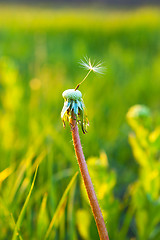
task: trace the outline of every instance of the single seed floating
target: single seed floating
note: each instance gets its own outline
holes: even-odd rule
[[[70,123],[72,112],[74,113],[77,123],[81,125],[82,130],[84,134],[87,132],[87,125],[89,125],[89,124],[85,110],[85,106],[82,99],[82,94],[79,90],[71,89],[67,89],[69,90],[65,90],[62,95],[65,101],[64,104],[63,108],[61,112],[61,118],[63,122],[63,126],[65,127],[66,126],[65,123],[67,121]]]

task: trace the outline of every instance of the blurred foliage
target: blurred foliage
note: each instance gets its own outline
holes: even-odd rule
[[[81,87],[90,123],[87,135],[81,135],[83,149],[88,163],[89,169],[106,222],[109,233],[111,239],[126,239],[155,240],[160,238],[160,204],[159,200],[160,186],[160,116],[159,111],[160,67],[160,20],[159,9],[140,9],[132,11],[121,11],[78,9],[55,9],[8,6],[0,5],[0,160],[0,239],[12,239],[14,230],[18,231],[17,239],[44,239],[50,226],[49,239],[61,240],[98,239],[98,235],[92,214],[79,176],[75,178],[78,167],[76,161],[69,128],[63,129],[60,114],[63,105],[62,92],[66,89],[75,87],[85,76],[85,70],[79,68],[78,61],[86,55],[96,60],[102,60],[107,68],[106,74],[100,76],[92,74]],[[129,135],[130,148],[128,142],[129,129],[125,117],[127,112],[127,122],[134,132]],[[38,165],[37,179],[32,179]],[[154,114],[147,108],[153,109]],[[25,216],[20,217],[21,211]],[[19,218],[20,228],[17,224]],[[23,206],[26,206],[23,213]]]
[[[159,239],[160,235],[160,230],[159,226],[160,222],[160,135],[159,126],[153,129],[151,115],[148,107],[136,105],[130,109],[127,115],[128,122],[134,131],[135,134],[130,134],[129,139],[130,143],[132,147],[134,156],[136,160],[139,165],[139,170],[138,179],[135,183],[130,186],[131,204],[132,208],[135,212],[135,220],[137,229],[137,233],[138,239]]]

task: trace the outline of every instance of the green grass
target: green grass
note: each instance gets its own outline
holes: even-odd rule
[[[17,235],[19,235],[18,230],[19,232],[20,227],[24,217],[25,213],[26,210],[30,199],[31,195],[34,185],[36,178],[38,167],[39,166],[37,166],[33,180],[31,187],[26,199],[21,211],[18,218],[14,228],[14,231],[13,235],[12,240],[16,240],[17,239]],[[22,237],[19,238],[22,239]]]
[[[0,12],[0,149],[0,239],[11,239],[17,222],[31,186],[36,166],[39,165],[38,172],[34,188],[26,209],[24,218],[18,231],[22,239],[43,239],[53,216],[68,184],[78,168],[71,139],[70,128],[63,129],[60,114],[63,105],[62,92],[69,88],[73,88],[82,80],[86,73],[84,69],[80,68],[79,60],[86,56],[94,60],[101,60],[106,68],[106,74],[98,76],[92,73],[80,88],[85,103],[90,124],[87,135],[81,134],[83,149],[87,159],[93,157],[102,160],[102,166],[97,166],[97,179],[94,172],[92,178],[97,186],[98,197],[104,209],[105,218],[108,224],[108,231],[112,239],[129,239],[138,235],[141,229],[141,235],[138,239],[144,239],[140,225],[136,224],[135,208],[128,203],[127,193],[130,185],[136,180],[140,180],[139,165],[135,162],[128,142],[129,128],[126,121],[126,113],[131,106],[137,104],[144,104],[153,110],[153,125],[160,125],[159,103],[160,75],[159,67],[160,63],[160,26],[160,9],[143,8],[132,11],[122,11],[106,9],[57,9],[9,6],[1,5]],[[71,187],[65,208],[62,214],[55,231],[51,231],[50,239],[82,239],[80,235],[87,239],[98,239],[95,224],[82,189],[79,178],[78,185]],[[85,216],[87,224],[83,226],[83,220],[81,216]],[[108,161],[108,165],[104,164],[107,160],[105,153],[107,153]],[[150,238],[157,234],[155,229]],[[100,194],[98,189],[102,183]],[[130,209],[125,216],[126,209]],[[125,223],[121,232],[120,228]]]

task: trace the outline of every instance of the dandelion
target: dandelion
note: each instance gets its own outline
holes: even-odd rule
[[[73,113],[77,124],[81,125],[81,126],[83,133],[86,133],[87,131],[87,127],[89,124],[89,122],[86,114],[85,107],[82,97],[82,93],[78,90],[77,90],[81,84],[85,81],[89,74],[93,71],[93,72],[102,73],[102,64],[103,63],[99,62],[96,64],[94,63],[92,64],[90,59],[85,58],[84,57],[85,61],[81,60],[80,64],[88,70],[90,70],[89,71],[82,81],[74,88],[76,89],[69,89],[64,91],[62,95],[64,99],[64,104],[63,108],[61,112],[61,118],[63,122],[63,126],[65,127],[66,126],[66,122],[67,120],[70,124],[71,122],[71,118]]]
[[[75,89],[69,89],[65,91],[64,91],[62,95],[65,101],[64,104],[61,114],[61,116],[64,126],[66,121],[70,123],[72,135],[73,142],[76,155],[80,170],[83,181],[85,186],[90,203],[99,234],[101,240],[109,240],[108,232],[107,231],[101,210],[99,206],[95,191],[88,171],[87,165],[83,152],[79,135],[78,127],[77,122],[81,125],[83,133],[87,132],[86,131],[86,127],[88,124],[88,120],[85,113],[85,107],[82,98],[82,94],[78,89],[82,82],[84,82],[86,78],[87,78],[91,71],[96,72],[100,72],[101,69],[102,71],[101,63],[96,64],[91,64],[90,58],[89,60],[85,59],[87,61],[81,61],[81,65],[88,69],[89,71],[83,80],[77,85]]]

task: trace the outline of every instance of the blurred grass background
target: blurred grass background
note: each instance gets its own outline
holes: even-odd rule
[[[140,178],[139,171],[139,165],[135,162],[128,141],[129,128],[126,121],[126,113],[131,106],[137,104],[147,105],[153,112],[153,125],[158,126],[160,122],[159,108],[160,104],[160,10],[155,8],[144,8],[123,11],[105,9],[73,8],[60,8],[54,9],[23,6],[10,6],[0,5],[0,149],[0,197],[1,207],[0,226],[1,234],[0,239],[11,239],[19,215],[32,183],[33,175],[37,165],[39,166],[34,188],[25,212],[17,238],[24,239],[43,239],[53,215],[64,192],[73,175],[78,169],[71,139],[70,128],[63,129],[60,114],[63,105],[62,92],[69,88],[73,88],[82,80],[86,73],[79,65],[79,60],[86,56],[96,61],[101,60],[106,68],[106,73],[100,76],[92,74],[80,88],[87,110],[90,126],[86,135],[81,134],[83,148],[86,158],[93,169],[89,170],[94,172],[94,161],[100,161],[96,176],[96,170],[92,177],[98,195],[103,207],[105,218],[108,224],[108,229],[111,239],[131,239],[131,237],[139,239],[157,239],[153,233],[157,220],[148,235],[139,234],[138,226],[133,213],[134,206],[130,207],[128,192],[131,184]],[[90,209],[81,193],[80,175],[78,177],[65,199],[50,235],[50,239],[99,239]],[[160,145],[157,145],[156,159],[157,160]],[[155,198],[157,202],[159,192],[158,192]],[[142,211],[146,215],[147,208]],[[130,212],[125,215],[128,208]],[[156,174],[156,180],[160,181]],[[141,139],[145,138],[142,133]]]

